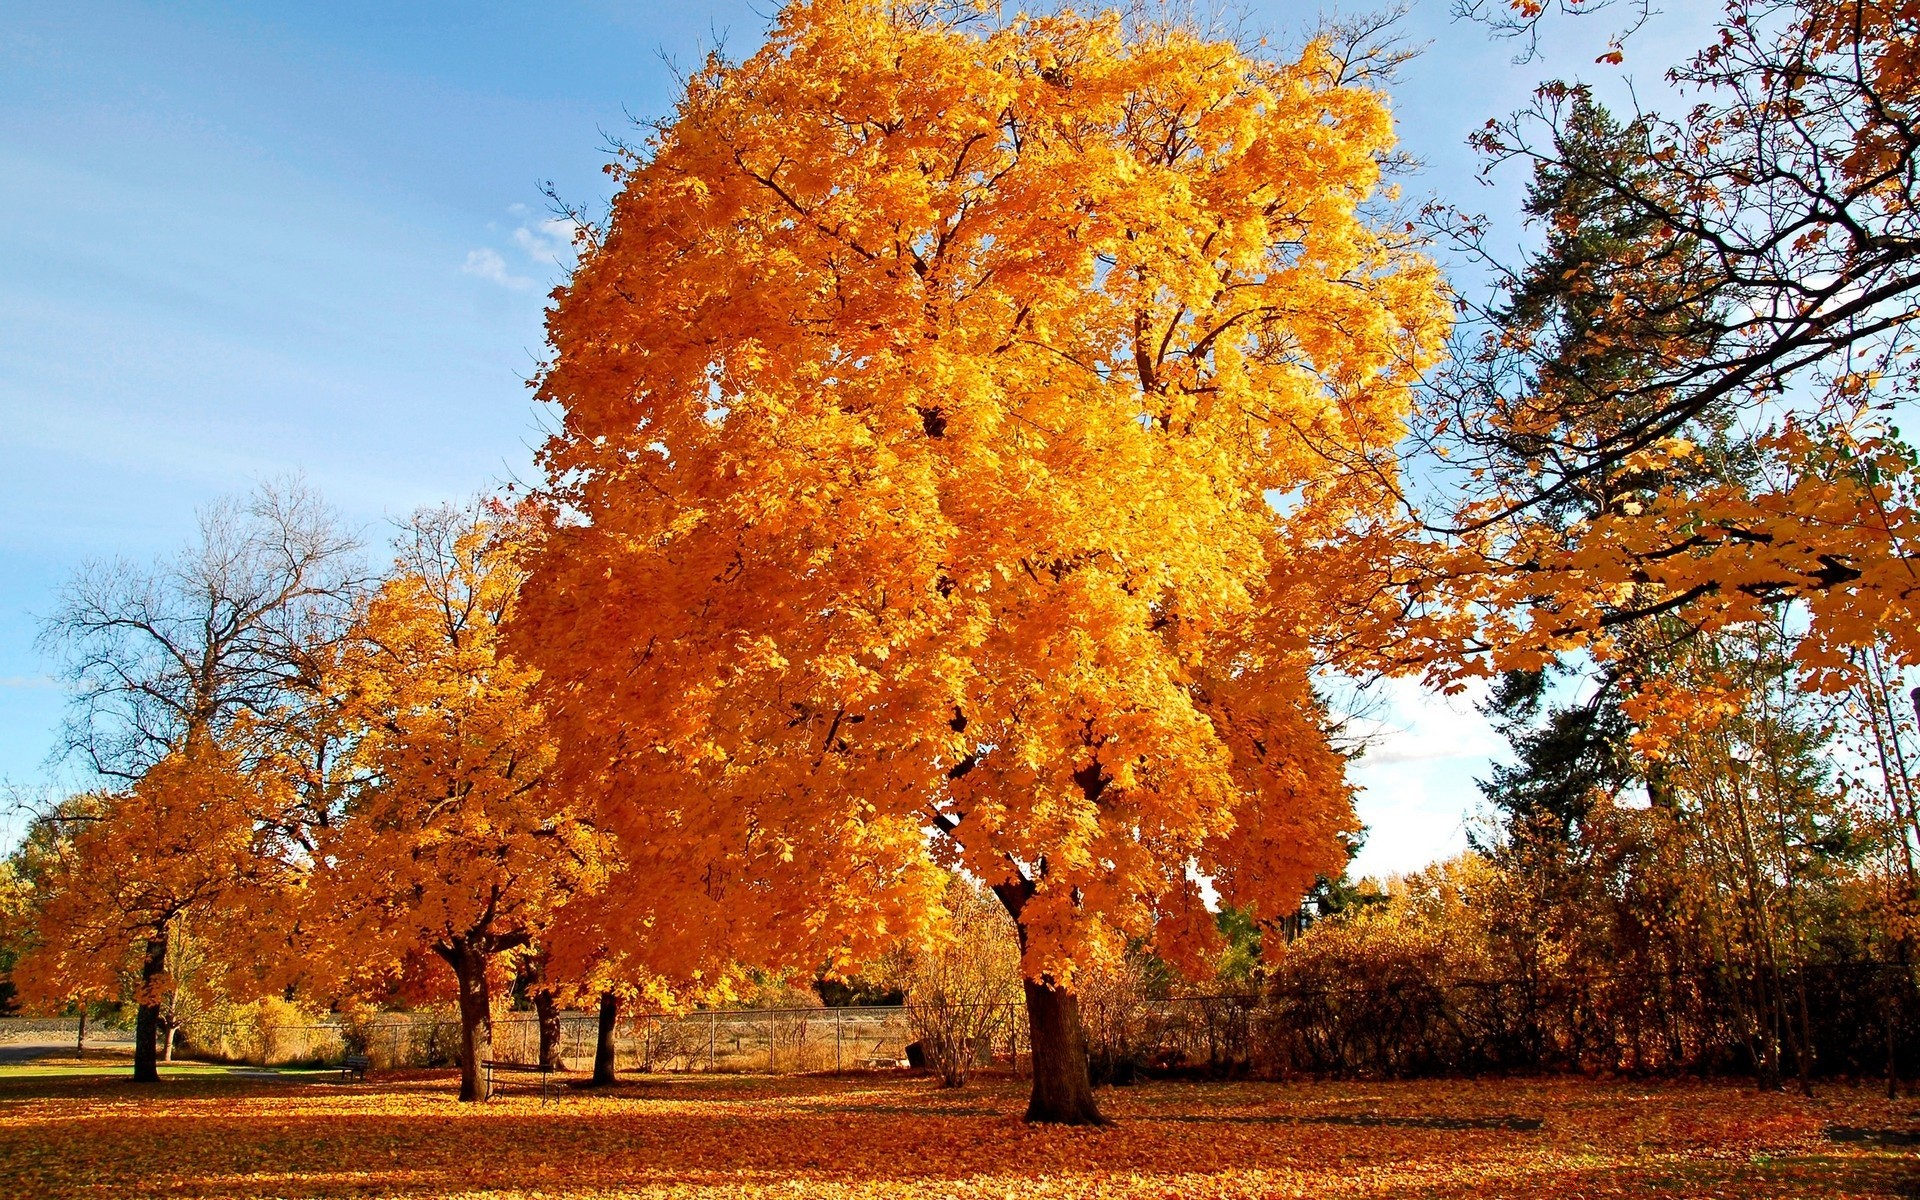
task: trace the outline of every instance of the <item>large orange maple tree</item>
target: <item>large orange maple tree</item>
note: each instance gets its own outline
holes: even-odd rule
[[[921,849],[991,886],[1018,923],[1035,1060],[1031,1120],[1096,1122],[1073,990],[1075,970],[1136,935],[1180,963],[1202,960],[1216,943],[1204,889],[1269,917],[1292,911],[1317,872],[1338,869],[1355,818],[1312,673],[1336,655],[1358,662],[1401,611],[1377,585],[1396,550],[1389,482],[1412,382],[1443,339],[1447,308],[1434,270],[1396,230],[1369,216],[1393,133],[1388,107],[1318,42],[1280,62],[1180,27],[1074,15],[948,21],[909,5],[821,0],[784,9],[764,50],[738,66],[715,60],[691,78],[675,117],[620,166],[622,189],[549,318],[553,357],[540,391],[565,414],[543,457],[560,514],[526,588],[520,634],[569,753],[617,819],[711,847],[764,936],[826,957],[937,902]],[[710,871],[684,890],[710,895]]]

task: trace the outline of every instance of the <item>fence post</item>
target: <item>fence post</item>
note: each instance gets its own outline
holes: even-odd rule
[[[717,1013],[709,1012],[709,1074],[715,1070],[715,1062],[717,1027]]]

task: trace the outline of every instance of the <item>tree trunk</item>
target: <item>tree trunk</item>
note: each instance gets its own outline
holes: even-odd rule
[[[1106,1124],[1096,1106],[1092,1094],[1085,1037],[1080,1018],[1077,998],[1069,990],[1042,981],[1024,980],[1023,984],[1029,1021],[1032,1056],[1032,1092],[1026,1118],[1027,1122],[1078,1125]]]
[[[1031,1123],[1086,1125],[1106,1124],[1093,1101],[1086,1042],[1076,997],[1065,989],[1040,980],[1022,979],[1029,1024],[1032,1073],[1032,1090],[1026,1120]],[[1035,893],[1035,885],[1023,873],[990,887],[1014,921],[1023,958],[1028,948],[1028,931],[1021,918],[1026,903]]]
[[[562,1036],[562,1026],[559,1007],[553,992],[549,989],[542,988],[534,992],[534,1001],[538,1019],[539,1037],[539,1064],[552,1071],[564,1071]]]
[[[615,1046],[615,1028],[619,1004],[618,997],[612,992],[606,992],[600,997],[597,1036],[592,1079],[593,1086],[608,1086],[617,1083],[614,1064]]]
[[[135,1082],[158,1082],[159,1039],[161,1011],[160,997],[156,993],[165,971],[167,952],[167,932],[163,928],[147,941],[141,970],[141,986],[137,1011],[133,1078]]]
[[[440,951],[454,969],[457,981],[461,1026],[460,1055],[461,1081],[459,1099],[464,1102],[479,1102],[487,1099],[482,1063],[491,1057],[491,1025],[490,1002],[486,977],[487,956],[477,947],[464,940]]]

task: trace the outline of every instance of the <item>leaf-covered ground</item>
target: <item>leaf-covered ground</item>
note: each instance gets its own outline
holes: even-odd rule
[[[801,1197],[1310,1197],[1887,1196],[1920,1195],[1920,1102],[1830,1084],[1812,1101],[1733,1085],[1559,1080],[1269,1084],[1158,1083],[1101,1092],[1111,1129],[1032,1129],[1020,1123],[1024,1086],[1003,1078],[944,1093],[927,1080],[887,1077],[655,1077],[603,1093],[573,1092],[543,1106],[535,1088],[483,1106],[459,1106],[445,1072],[341,1084],[310,1079],[178,1076],[150,1089],[93,1077],[0,1078],[0,1195],[46,1197],[544,1196]]]

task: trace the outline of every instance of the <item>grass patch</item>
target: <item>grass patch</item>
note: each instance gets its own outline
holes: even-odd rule
[[[0,1063],[0,1082],[50,1078],[131,1077],[131,1060],[102,1060],[96,1062],[35,1060],[17,1063]],[[159,1064],[161,1079],[199,1077],[228,1077],[245,1078],[338,1075],[338,1068],[266,1068],[247,1065],[178,1061]]]

